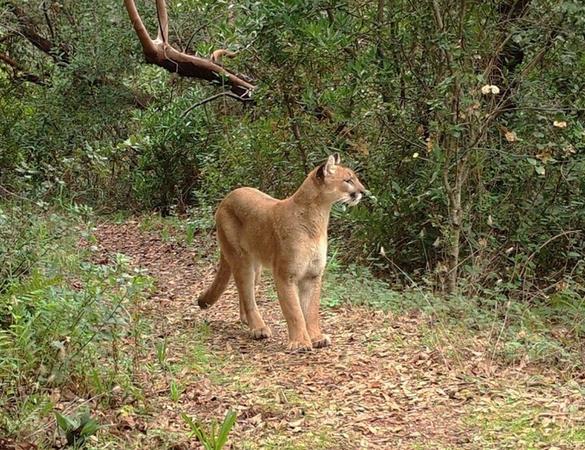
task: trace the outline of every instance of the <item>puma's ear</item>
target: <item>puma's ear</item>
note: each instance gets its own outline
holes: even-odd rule
[[[316,175],[319,179],[323,180],[326,176],[334,174],[337,168],[336,166],[339,161],[339,155],[335,154],[328,157],[327,161],[322,164],[318,167]]]
[[[336,166],[339,162],[339,154],[329,155],[327,162],[326,162],[324,167],[324,171],[326,175],[330,175],[334,174],[337,168]]]
[[[335,153],[332,155],[334,159],[334,163],[337,165],[338,165],[342,162],[341,161],[339,153]]]

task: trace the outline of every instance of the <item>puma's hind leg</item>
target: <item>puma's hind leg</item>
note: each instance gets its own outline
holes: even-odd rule
[[[250,328],[252,336],[257,339],[266,338],[271,336],[271,332],[264,322],[259,312],[255,301],[254,290],[257,266],[248,254],[244,252],[240,245],[239,238],[240,228],[241,224],[228,212],[219,210],[216,217],[218,237],[222,253],[228,262],[231,269],[238,292],[240,313],[240,318],[241,322],[247,324]]]
[[[244,303],[240,296],[239,302],[239,306],[240,322],[248,326],[248,320],[246,315],[246,311]],[[262,266],[258,264],[255,268],[254,281],[255,293],[258,288],[260,282],[262,270]]]
[[[251,334],[254,339],[261,339],[270,337],[272,335],[271,330],[267,327],[260,314],[255,301],[255,285],[254,287],[256,269],[254,265],[242,259],[238,263],[234,264],[233,276],[238,290],[240,306],[240,318],[247,323],[250,328]]]

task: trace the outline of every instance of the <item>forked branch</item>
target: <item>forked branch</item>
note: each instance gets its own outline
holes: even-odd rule
[[[18,20],[18,32],[30,42],[34,46],[38,49],[51,57],[57,64],[66,65],[70,62],[69,49],[64,44],[56,45],[50,40],[44,37],[38,32],[37,25],[28,15],[25,10],[12,1],[6,2],[7,10],[13,11],[12,12]]]
[[[230,90],[241,100],[249,100],[255,86],[237,75],[211,60],[182,52],[177,50],[168,43],[168,15],[165,0],[156,0],[158,27],[157,39],[152,40],[137,10],[135,0],[123,0],[135,31],[142,46],[146,61],[164,68],[170,72],[178,74],[182,76],[201,79],[216,83],[229,85]]]

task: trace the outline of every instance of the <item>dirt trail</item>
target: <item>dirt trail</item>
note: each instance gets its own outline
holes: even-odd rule
[[[141,382],[144,391],[146,409],[151,413],[133,417],[119,416],[129,448],[195,448],[195,443],[185,439],[185,425],[179,414],[185,413],[203,420],[222,418],[228,408],[236,410],[239,418],[230,440],[232,448],[324,448],[347,449],[374,448],[385,449],[408,448],[486,448],[473,442],[478,430],[465,419],[477,398],[485,397],[490,386],[511,386],[524,380],[523,372],[490,368],[485,376],[478,372],[478,362],[468,361],[464,367],[455,367],[440,352],[428,350],[421,329],[425,319],[419,315],[395,317],[388,313],[359,308],[324,309],[322,313],[324,331],[332,336],[334,346],[304,354],[287,354],[285,324],[277,303],[267,289],[269,276],[265,276],[258,301],[261,312],[275,335],[270,340],[252,341],[238,320],[237,299],[233,283],[215,306],[203,312],[193,301],[214,275],[215,259],[204,255],[213,254],[214,240],[205,236],[189,247],[177,242],[164,242],[157,231],[143,231],[136,222],[101,225],[95,233],[104,259],[120,252],[130,257],[133,265],[143,268],[156,280],[156,291],[145,304],[142,315],[153,323],[151,350],[143,355],[144,368]],[[157,367],[155,344],[165,338],[167,345],[167,362],[173,367],[170,372],[151,369]],[[184,389],[180,399],[174,403],[169,397],[169,384],[172,380]]]

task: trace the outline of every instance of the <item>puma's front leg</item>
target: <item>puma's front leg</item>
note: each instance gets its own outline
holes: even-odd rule
[[[331,342],[329,336],[322,334],[320,326],[319,310],[320,306],[320,298],[322,279],[322,275],[305,278],[299,284],[300,298],[305,318],[307,330],[314,348],[319,348],[329,346]]]
[[[279,301],[282,311],[287,323],[289,339],[288,349],[292,351],[305,351],[312,349],[312,343],[309,335],[307,331],[304,315],[299,301],[298,288],[294,280],[287,274],[275,274],[275,282]]]

